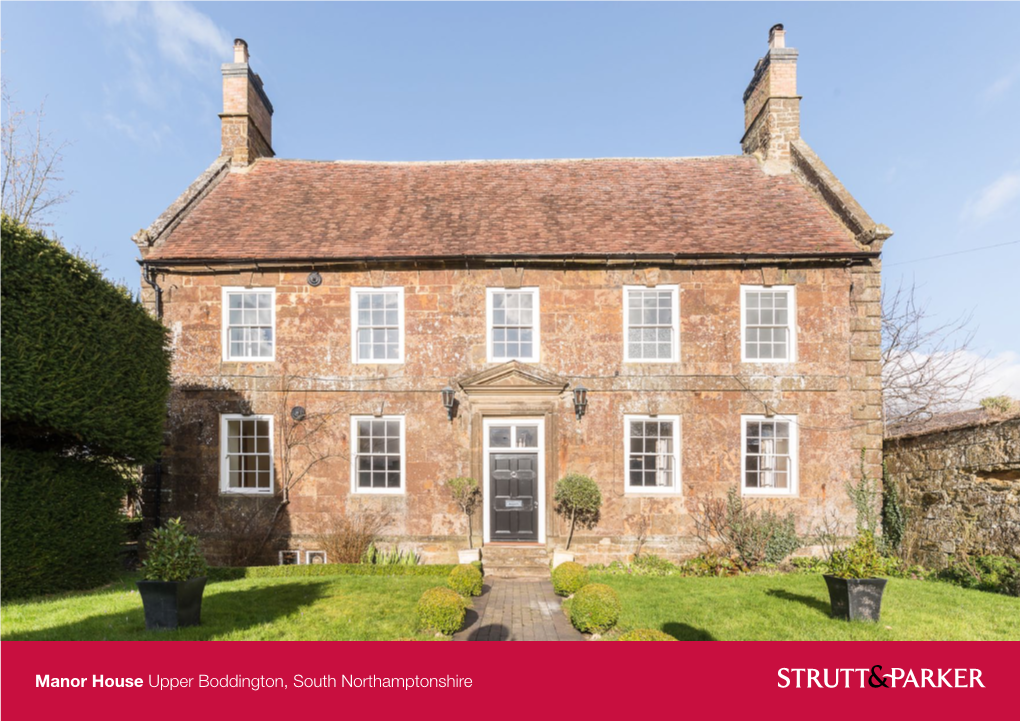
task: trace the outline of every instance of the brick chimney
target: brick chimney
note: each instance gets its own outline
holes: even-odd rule
[[[224,111],[220,114],[222,143],[221,156],[231,156],[233,166],[247,166],[260,157],[271,157],[275,155],[271,145],[271,127],[273,107],[265,93],[260,77],[250,70],[247,44],[242,38],[234,41],[234,62],[222,64]]]
[[[745,154],[756,156],[772,165],[789,163],[790,157],[790,143],[800,137],[799,97],[796,88],[796,67],[798,50],[785,47],[785,31],[782,24],[776,24],[769,30],[769,51],[756,64],[753,78],[744,93],[745,115],[745,133],[741,141],[742,149]]]

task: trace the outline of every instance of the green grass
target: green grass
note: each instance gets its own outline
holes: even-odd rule
[[[211,583],[205,588],[201,626],[173,631],[145,632],[141,600],[134,583],[137,577],[129,574],[116,583],[99,589],[4,604],[0,607],[1,639],[6,640],[391,640],[399,638],[432,639],[431,634],[417,634],[415,606],[424,589],[443,584],[444,578],[405,576],[352,576],[246,579]]]
[[[879,641],[928,640],[1020,640],[1020,598],[961,588],[941,582],[890,579],[884,593],[880,623],[848,622],[830,618],[828,592],[821,574],[754,575],[722,578],[697,578],[629,576],[592,573],[591,580],[611,586],[618,592],[623,609],[617,629],[607,639],[631,629],[646,628],[661,630],[681,640],[858,640]]]

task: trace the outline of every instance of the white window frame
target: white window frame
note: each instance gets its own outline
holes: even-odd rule
[[[777,285],[771,286],[753,285],[742,285],[740,300],[740,334],[741,362],[746,363],[769,363],[774,364],[795,363],[797,359],[797,316],[796,285]],[[787,323],[788,339],[788,357],[784,359],[760,359],[747,357],[746,328],[747,293],[752,292],[776,292],[783,291],[788,292],[788,319]]]
[[[507,288],[503,287],[487,288],[486,301],[486,349],[488,362],[507,362],[513,360],[524,362],[538,362],[540,357],[541,333],[540,295],[538,287]],[[531,293],[532,299],[533,323],[532,327],[533,337],[533,356],[512,358],[508,357],[498,358],[494,357],[494,351],[493,297],[495,293]]]
[[[352,287],[350,296],[351,314],[351,350],[352,364],[404,364],[405,350],[405,300],[404,287]],[[358,332],[359,328],[357,298],[360,293],[396,293],[398,297],[398,357],[394,359],[359,359],[359,353]]]
[[[679,415],[649,415],[627,414],[624,417],[623,433],[624,465],[624,490],[626,495],[676,495],[681,493],[682,487],[680,458],[681,444],[681,420]],[[673,455],[674,477],[672,486],[652,487],[644,486],[639,488],[630,486],[630,425],[632,421],[672,422],[674,429],[674,442]]]
[[[483,418],[483,516],[483,543],[492,542],[491,535],[492,516],[491,512],[492,494],[490,472],[490,454],[494,452],[499,453],[538,453],[538,477],[537,489],[538,533],[537,543],[546,543],[546,495],[545,452],[545,418],[540,416],[530,417],[509,417],[494,416]],[[513,446],[506,448],[492,448],[490,444],[490,430],[491,426],[511,426],[511,440],[516,436],[516,426],[534,426],[538,428],[537,448],[524,448]]]
[[[276,318],[276,287],[223,287],[221,293],[221,314],[222,328],[221,332],[222,358],[224,362],[243,362],[252,363],[275,362],[278,340]],[[271,297],[271,324],[273,333],[272,352],[271,357],[234,357],[230,356],[229,324],[229,302],[228,295],[233,294],[246,295],[268,293]]]
[[[799,429],[796,416],[788,415],[776,415],[772,416],[758,415],[741,415],[741,445],[740,452],[741,458],[739,483],[742,496],[793,497],[799,495]],[[747,422],[764,422],[784,421],[789,423],[789,437],[790,447],[789,454],[790,464],[788,489],[769,488],[750,488],[746,486],[747,438]]]
[[[227,495],[272,495],[275,491],[275,436],[274,419],[271,415],[220,414],[220,493]],[[263,420],[269,422],[269,433],[270,485],[268,489],[230,488],[229,483],[229,458],[227,450],[227,426],[229,421],[243,421],[246,420]]]
[[[680,288],[675,284],[665,284],[652,287],[646,286],[629,285],[623,287],[623,329],[624,361],[630,363],[675,363],[679,361],[679,333],[680,329],[679,302]],[[667,290],[672,291],[672,332],[671,355],[669,359],[659,359],[632,358],[630,354],[629,335],[630,324],[629,319],[629,304],[630,296],[633,291],[664,291]]]
[[[406,448],[406,431],[405,416],[399,415],[376,416],[372,415],[351,415],[350,450],[350,486],[352,494],[365,495],[401,495],[406,493],[407,477]],[[358,438],[358,429],[356,424],[360,421],[398,421],[399,425],[400,455],[400,484],[398,488],[362,488],[357,485],[357,460],[360,455],[357,450]]]

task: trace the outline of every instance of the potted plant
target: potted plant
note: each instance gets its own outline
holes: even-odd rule
[[[557,512],[570,519],[570,528],[565,550],[555,549],[553,557],[553,569],[562,563],[574,560],[574,554],[569,552],[575,527],[579,523],[582,527],[591,528],[598,523],[602,501],[602,496],[597,484],[590,477],[576,473],[570,473],[557,482],[554,497]]]
[[[142,565],[143,580],[136,581],[143,604],[147,630],[159,630],[198,625],[200,621],[202,596],[206,582],[207,565],[199,551],[197,538],[187,533],[182,521],[178,518],[169,520],[165,526],[154,531],[147,545],[147,556]]]
[[[862,620],[876,622],[880,619],[881,602],[887,579],[876,577],[884,571],[883,559],[878,552],[873,533],[869,531],[862,531],[852,546],[842,550],[833,551],[828,562],[829,573],[824,576],[829,591],[832,617],[850,620]]]
[[[458,559],[460,564],[467,564],[480,560],[480,549],[473,549],[472,538],[472,516],[482,499],[482,495],[477,483],[473,478],[465,477],[459,477],[446,480],[445,484],[459,508],[466,515],[468,532],[467,537],[469,549],[458,550]]]

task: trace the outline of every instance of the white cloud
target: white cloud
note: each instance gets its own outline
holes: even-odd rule
[[[984,397],[1002,395],[1006,395],[1016,399],[1020,399],[1020,353],[1009,351],[1004,351],[996,355],[989,357],[980,362],[980,376],[972,399],[975,403]]]
[[[990,102],[996,101],[1007,93],[1012,87],[1020,76],[1020,66],[997,79],[984,89],[983,94],[985,101]]]
[[[991,183],[966,202],[962,211],[962,216],[964,220],[984,221],[1020,200],[1020,172],[1011,171],[1004,174]]]

